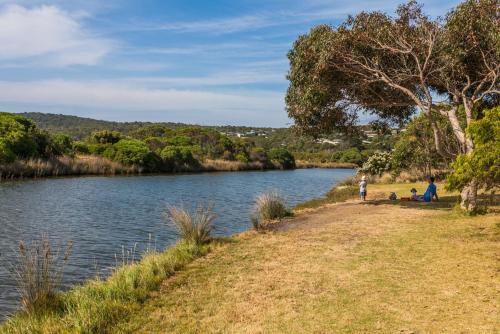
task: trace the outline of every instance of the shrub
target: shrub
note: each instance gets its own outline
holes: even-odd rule
[[[341,162],[354,163],[359,165],[362,163],[363,159],[362,155],[358,148],[353,148],[340,152],[340,153],[339,161]]]
[[[292,154],[287,150],[283,148],[275,148],[270,150],[269,154],[269,158],[273,161],[278,162],[283,169],[291,169],[295,168],[295,160]]]
[[[182,146],[178,147],[174,146],[166,146],[160,153],[160,157],[163,161],[168,167],[173,168],[185,165],[189,166],[198,165],[198,161],[194,157],[192,152],[191,147]]]
[[[210,207],[199,206],[193,213],[181,208],[173,207],[169,207],[165,215],[168,221],[172,223],[177,229],[182,239],[200,245],[209,241],[211,232],[213,228],[213,221],[216,219]]]
[[[157,160],[153,152],[151,152],[147,145],[143,142],[138,140],[130,139],[122,139],[110,148],[106,150],[104,155],[114,160],[122,163],[128,165],[136,165],[143,166],[150,169],[154,169],[158,161]]]
[[[265,193],[260,195],[256,198],[251,218],[253,225],[256,229],[260,228],[264,222],[283,218],[290,215],[290,211],[286,207],[285,201],[283,197],[276,191]]]
[[[15,161],[16,160],[16,156],[8,146],[5,140],[4,140],[0,138],[0,163],[11,163]]]
[[[92,142],[100,144],[114,144],[118,142],[122,139],[122,137],[120,133],[116,131],[102,130],[104,131],[98,131],[91,134],[90,138]]]
[[[70,241],[63,252],[59,249],[53,250],[48,236],[44,235],[40,240],[36,240],[27,246],[23,241],[19,245],[19,260],[14,270],[18,285],[18,289],[21,296],[21,303],[23,308],[28,314],[41,310],[52,309],[57,299],[57,293],[60,286],[64,268],[72,251],[72,244]]]
[[[373,175],[378,175],[378,176],[382,175],[385,171],[389,171],[391,168],[391,154],[387,152],[377,152],[368,158],[368,159],[359,170],[359,173],[365,173]]]
[[[73,147],[73,142],[72,138],[64,134],[58,134],[53,137],[53,143],[57,151],[61,153],[61,154],[65,153],[69,153],[72,151]]]

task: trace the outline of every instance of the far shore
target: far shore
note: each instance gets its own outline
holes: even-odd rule
[[[102,157],[87,155],[80,155],[73,157],[66,156],[47,160],[37,160],[19,161],[9,164],[0,165],[0,182],[4,181],[58,177],[97,176],[131,176],[170,175],[215,172],[257,171],[276,170],[283,170],[278,164],[274,164],[266,166],[258,162],[251,162],[247,163],[238,161],[220,160],[212,160],[208,159],[204,161],[198,166],[183,166],[172,172],[148,172],[137,166],[127,166]],[[356,164],[335,162],[320,162],[297,160],[295,169],[325,168],[338,169],[354,169],[358,167]]]

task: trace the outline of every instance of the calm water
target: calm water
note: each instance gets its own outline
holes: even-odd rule
[[[305,169],[289,171],[243,172],[182,175],[125,177],[97,177],[63,178],[0,183],[0,319],[12,313],[17,308],[15,284],[10,269],[15,258],[16,250],[20,240],[30,241],[46,232],[55,243],[72,240],[74,245],[70,263],[66,268],[64,279],[66,286],[80,282],[87,278],[95,276],[98,271],[105,274],[116,262],[116,256],[121,262],[122,248],[131,250],[137,242],[137,255],[148,248],[162,249],[176,241],[177,235],[173,228],[163,223],[162,214],[167,205],[183,205],[188,208],[200,203],[212,203],[217,215],[215,235],[229,235],[244,231],[250,227],[249,216],[255,195],[270,190],[279,190],[287,200],[288,205],[292,206],[300,202],[323,195],[337,182],[353,174],[354,170],[338,169]]]

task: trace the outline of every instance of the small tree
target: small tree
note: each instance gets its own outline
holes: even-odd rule
[[[476,147],[472,153],[468,154],[461,154],[452,165],[454,171],[447,179],[447,190],[456,190],[463,189],[464,185],[468,184],[474,179],[479,187],[483,187],[488,190],[500,184],[500,106],[485,112],[485,117],[480,120],[472,121],[467,129],[467,133],[474,142]],[[465,202],[466,208],[469,206],[475,207],[476,203]]]

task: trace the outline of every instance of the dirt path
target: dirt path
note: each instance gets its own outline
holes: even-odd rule
[[[160,291],[131,319],[117,328],[117,332],[163,333],[225,332],[252,333],[464,333],[497,333],[500,329],[499,311],[500,297],[500,227],[495,224],[499,217],[492,215],[465,219],[446,210],[430,207],[404,207],[390,204],[347,202],[300,213],[273,231],[265,233],[248,232],[220,246],[206,257],[197,261],[163,285]]]

